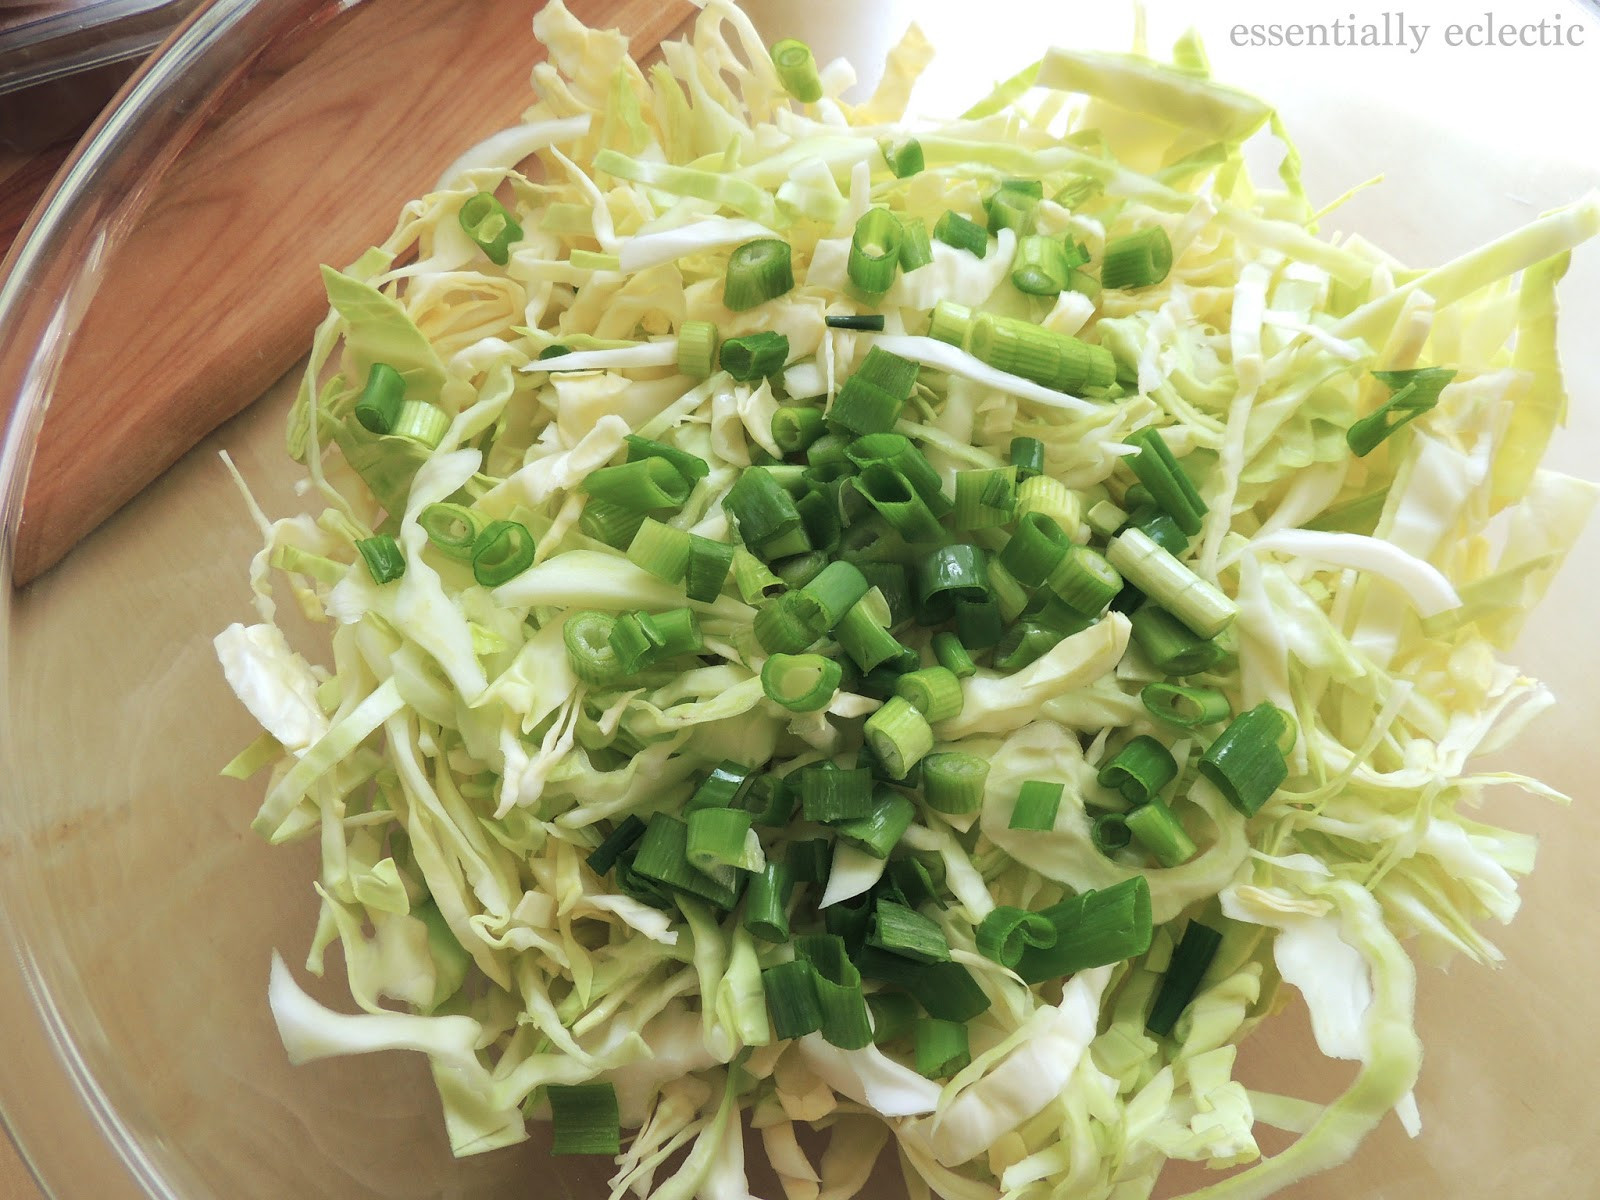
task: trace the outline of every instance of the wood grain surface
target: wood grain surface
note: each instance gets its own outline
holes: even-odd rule
[[[541,51],[529,28],[530,5],[502,0],[378,0],[356,6],[316,33],[302,59],[248,80],[249,97],[186,150],[111,263],[62,370],[28,481],[14,567],[19,586],[36,577],[220,423],[241,410],[302,355],[326,305],[316,272],[320,262],[342,266],[388,232],[400,204],[427,189],[464,148],[514,121],[533,98],[527,76]],[[573,13],[588,24],[628,29],[636,57],[649,52],[693,13],[687,0],[568,0]]]

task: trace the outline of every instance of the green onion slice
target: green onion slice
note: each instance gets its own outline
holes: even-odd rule
[[[399,546],[393,537],[387,534],[379,534],[373,537],[357,540],[356,547],[374,582],[381,585],[397,580],[405,573],[406,563]]]
[[[812,712],[826,708],[838,691],[842,678],[842,669],[838,663],[819,654],[791,655],[774,653],[763,665],[760,675],[764,694],[779,705],[794,712]]]
[[[399,372],[387,364],[375,362],[371,365],[364,389],[353,410],[356,418],[363,427],[374,434],[384,435],[392,432],[405,397],[405,380]]]
[[[778,238],[760,238],[740,245],[730,254],[726,269],[723,302],[730,311],[743,312],[789,292],[795,285],[789,243]],[[723,348],[723,366],[727,369],[727,342]]]
[[[1058,937],[1057,927],[1048,917],[1015,907],[999,906],[982,919],[975,934],[979,953],[1013,970],[1028,948],[1048,949],[1054,946]]]
[[[574,1085],[549,1084],[545,1090],[551,1111],[552,1138],[551,1153],[555,1155],[618,1155],[621,1144],[621,1128],[618,1100],[613,1086],[609,1081]]]
[[[1146,1029],[1155,1036],[1164,1037],[1170,1034],[1178,1019],[1197,993],[1204,976],[1219,949],[1222,939],[1220,932],[1191,920],[1173,954],[1146,1022]]]

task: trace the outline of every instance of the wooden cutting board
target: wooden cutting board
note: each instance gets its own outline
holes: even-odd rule
[[[389,232],[401,204],[426,190],[464,149],[510,123],[532,102],[529,68],[544,55],[529,26],[536,5],[525,0],[367,0],[257,64],[231,110],[212,120],[168,173],[128,238],[115,250],[59,377],[27,483],[14,564],[18,586],[38,576],[214,428],[246,406],[303,354],[326,305],[318,277],[318,264],[344,265]],[[687,0],[567,0],[571,11],[588,25],[628,29],[636,59],[687,23],[695,10]]]

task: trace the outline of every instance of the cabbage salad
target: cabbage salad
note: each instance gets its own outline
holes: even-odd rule
[[[556,0],[533,19],[548,53],[523,122],[465,153],[379,247],[324,277],[329,303],[288,428],[315,513],[268,522],[250,574],[259,619],[215,639],[226,678],[265,731],[225,772],[267,776],[256,832],[321,845],[320,914],[303,969],[321,976],[337,943],[355,1012],[328,1011],[274,959],[269,1004],[292,1061],[405,1048],[427,1056],[456,1154],[492,1152],[548,1119],[555,1152],[613,1156],[612,1196],[746,1198],[745,1130],[757,1134],[789,1200],[845,1200],[891,1146],[913,1198],[1145,1198],[1171,1158],[1218,1169],[1205,1200],[1263,1197],[1347,1158],[1386,1113],[1419,1130],[1413,959],[1499,961],[1480,924],[1512,918],[1535,844],[1472,816],[1491,785],[1560,800],[1536,781],[1474,767],[1552,702],[1544,687],[1501,661],[1594,504],[1595,488],[1539,466],[1567,404],[1556,354],[1556,291],[1572,248],[1600,230],[1600,202],[1587,198],[1443,266],[1416,270],[1363,240],[1323,238],[1273,109],[1213,80],[1192,36],[1172,61],[1055,48],[958,119],[907,118],[908,96],[932,49],[912,27],[866,100],[846,102],[854,72],[791,41],[768,47],[731,3],[708,0],[691,36],[642,69],[619,34],[586,29]],[[1348,1091],[1318,1105],[1234,1076],[1237,1044],[1298,992],[1323,1054],[1357,1063]],[[332,648],[303,658],[274,617],[286,598]],[[1241,149],[1257,133],[1282,147],[1272,187],[1251,181]],[[1264,1158],[1259,1125],[1299,1136]]]

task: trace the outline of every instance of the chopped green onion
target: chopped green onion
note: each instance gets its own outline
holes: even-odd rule
[[[805,42],[790,38],[778,41],[771,47],[770,55],[780,81],[786,92],[803,103],[814,103],[823,97],[823,88],[812,50]]]
[[[437,405],[417,400],[406,400],[400,406],[391,431],[394,436],[403,437],[416,442],[429,449],[437,448],[451,424],[450,417]]]
[[[686,852],[690,866],[715,877],[722,868],[749,871],[758,869],[747,847],[752,819],[750,812],[739,809],[719,807],[706,807],[688,814]]]
[[[891,860],[887,872],[891,894],[899,898],[908,907],[915,909],[938,900],[936,887],[927,868],[922,861],[914,857]]]
[[[793,774],[797,781],[804,820],[820,823],[831,823],[868,817],[873,811],[872,778],[870,771],[863,768],[841,769],[830,764],[825,767],[804,767]]]
[[[767,942],[782,944],[790,939],[788,904],[795,883],[789,864],[768,861],[761,870],[753,875],[747,887],[743,926],[755,937]]]
[[[509,260],[510,246],[523,238],[523,230],[510,213],[491,192],[479,192],[465,200],[459,211],[458,218],[461,227],[471,241],[496,265],[505,266]]]
[[[673,893],[662,885],[638,873],[634,865],[637,854],[636,848],[623,854],[615,866],[614,878],[618,891],[650,907],[666,912],[674,911],[677,907]]]
[[[957,530],[966,531],[1008,524],[1014,518],[1016,498],[1016,467],[960,470],[955,477],[954,525]]]
[[[1031,598],[1029,591],[997,560],[989,564],[988,579],[994,598],[999,604],[1002,618],[1007,621],[1015,621],[1028,605]],[[977,645],[962,633],[963,641],[970,645]]]
[[[956,635],[964,646],[980,651],[998,644],[1004,633],[1004,621],[1000,603],[995,597],[977,602],[957,599],[955,603]]]
[[[898,1039],[912,1032],[917,1018],[917,1005],[913,998],[903,992],[880,991],[867,996],[867,1004],[872,1018],[874,1042],[880,1046]]]
[[[645,624],[639,613],[625,613],[618,616],[611,629],[610,644],[620,670],[624,675],[634,675],[657,659],[660,649],[653,635],[653,628]]]
[[[519,522],[504,520],[488,524],[473,545],[472,566],[475,580],[483,587],[498,587],[519,575],[533,565],[536,555],[536,542],[530,531]]]
[[[927,503],[902,473],[884,463],[873,462],[855,479],[855,486],[873,507],[906,541],[914,543],[943,540],[943,530]]]
[[[588,536],[600,542],[618,549],[625,549],[631,542],[645,518],[645,512],[628,506],[590,498],[586,503],[579,520],[579,527]]]
[[[1051,947],[1027,947],[1014,970],[1029,985],[1061,978],[1094,967],[1123,961],[1148,951],[1153,933],[1151,904],[1148,880],[1141,874],[1106,888],[1079,894],[1039,911],[1056,927],[1057,939]]]
[[[584,610],[568,615],[563,626],[563,639],[570,664],[579,680],[588,684],[602,686],[612,683],[623,674],[615,653],[610,646],[610,639],[616,620],[610,613]]]
[[[901,675],[895,687],[895,693],[911,702],[930,723],[947,719],[960,714],[963,704],[962,684],[954,673],[939,665],[921,669]]]
[[[1045,832],[1054,829],[1064,789],[1064,784],[1029,779],[1022,784],[1009,824],[1009,829]]]
[[[686,606],[654,614],[640,614],[640,618],[651,630],[652,641],[659,647],[659,657],[665,659],[690,654],[700,654],[704,649],[704,642],[694,612]]]
[[[689,825],[685,822],[665,813],[655,813],[649,820],[646,832],[638,847],[633,866],[633,871],[670,889],[688,893],[706,900],[724,910],[732,910],[737,903],[743,874],[734,870],[715,877],[695,868],[688,860]]]
[[[970,329],[968,349],[977,358],[995,368],[1062,392],[1076,393],[1086,389],[1109,387],[1115,380],[1115,362],[1109,350],[1016,318],[1003,317],[986,312],[975,315]]]
[[[691,488],[690,483],[673,463],[661,457],[649,457],[617,466],[602,468],[590,473],[580,485],[580,489],[592,498],[641,512],[679,506],[688,498]]]
[[[1198,848],[1169,807],[1159,798],[1152,796],[1149,801],[1126,814],[1123,822],[1127,829],[1152,855],[1162,867],[1177,867],[1192,859]]]
[[[873,345],[856,371],[845,383],[828,414],[828,420],[835,428],[858,435],[889,432],[899,418],[900,411],[915,386],[918,370],[917,364]]]
[[[1208,670],[1226,658],[1226,651],[1214,640],[1199,637],[1173,616],[1152,603],[1146,602],[1130,616],[1132,639],[1157,669],[1170,676],[1188,676]]]
[[[914,593],[919,623],[936,624],[950,618],[956,601],[981,602],[990,595],[990,569],[982,549],[973,544],[958,543],[929,552],[916,561],[914,575]]]
[[[924,963],[950,961],[950,947],[942,931],[934,921],[903,905],[880,898],[876,904],[873,926],[866,943],[879,949]]]
[[[825,838],[814,838],[791,843],[788,847],[785,862],[790,868],[797,883],[806,883],[820,886],[826,883],[831,866],[832,856],[831,843]]]
[[[1032,587],[1043,584],[1052,574],[1072,547],[1072,541],[1053,519],[1030,511],[1018,521],[1016,531],[997,556],[999,562],[1023,585]]]
[[[1017,480],[1025,480],[1043,474],[1045,467],[1045,447],[1038,438],[1019,436],[1013,438],[1010,444],[1009,453],[1010,462],[1015,469]]]
[[[686,576],[691,552],[691,534],[647,517],[627,549],[627,558],[643,570],[669,583],[681,583]]]
[[[356,418],[363,427],[374,434],[384,435],[392,432],[405,397],[405,382],[403,376],[389,364],[375,362],[371,365],[363,392],[353,410]]]
[[[856,563],[871,585],[880,592],[887,606],[885,625],[891,628],[910,618],[912,607],[909,570],[904,564],[897,562],[883,562],[864,560]]]
[[[988,218],[988,232],[996,235],[1002,228],[1010,228],[1021,238],[1031,231],[1035,209],[1042,196],[1042,185],[1036,193],[1028,184],[1032,181],[1008,180],[984,202]]]
[[[858,220],[852,238],[847,267],[850,283],[861,292],[870,296],[882,295],[893,284],[898,267],[903,233],[901,222],[889,209],[874,206]]]
[[[719,330],[715,323],[703,320],[688,320],[679,329],[677,347],[677,365],[680,372],[693,378],[704,379],[709,377],[715,369],[718,355]]]
[[[706,808],[729,808],[738,806],[753,785],[756,777],[752,769],[730,760],[724,760],[711,770],[705,779],[701,782],[685,807],[685,811],[691,813]]]
[[[1099,537],[1108,539],[1116,534],[1128,521],[1130,515],[1120,507],[1108,500],[1103,500],[1094,504],[1084,517],[1092,533]]]
[[[1207,749],[1200,759],[1199,770],[1245,817],[1253,817],[1287,777],[1288,769],[1279,741],[1291,727],[1288,717],[1270,702],[1264,702],[1236,717]]]
[[[709,463],[698,456],[652,439],[630,434],[625,437],[625,442],[628,447],[627,461],[631,463],[650,458],[664,459],[673,465],[691,486],[699,480],[707,477],[710,471]]]
[[[820,605],[808,594],[796,591],[783,593],[765,602],[757,612],[754,622],[754,631],[759,644],[770,654],[802,654],[810,649],[827,633],[827,620]]]
[[[726,268],[723,303],[730,311],[743,312],[791,291],[795,285],[789,243],[778,238],[760,238],[740,245],[731,253]],[[727,369],[727,343],[723,343],[723,369]]]
[[[840,822],[836,825],[836,836],[877,858],[886,860],[914,821],[915,809],[911,801],[899,792],[887,787],[880,787],[873,795],[871,808],[867,815]]]
[[[1359,457],[1364,457],[1399,429],[1435,407],[1443,388],[1453,380],[1457,372],[1451,369],[1434,367],[1399,371],[1373,371],[1373,376],[1388,387],[1391,394],[1388,401],[1372,413],[1354,423],[1347,431],[1347,442],[1352,452]]]
[[[798,936],[794,940],[797,958],[806,960],[813,967],[823,1019],[821,1033],[828,1042],[843,1049],[858,1049],[871,1044],[871,1032],[860,973],[847,955],[844,940],[832,934]]]
[[[629,813],[586,859],[587,866],[597,875],[603,876],[609,872],[623,853],[629,849],[643,837],[646,827],[643,821],[635,815]]]
[[[749,382],[776,374],[786,364],[789,352],[789,343],[786,335],[770,331],[763,331],[725,340],[720,348],[719,359],[721,369],[740,382]]]
[[[887,166],[896,178],[906,178],[919,173],[925,168],[925,158],[922,146],[918,140],[912,138],[898,144],[884,143],[882,149]]]
[[[958,679],[971,677],[976,674],[977,668],[966,648],[956,634],[947,631],[936,634],[932,640],[932,649],[939,664]]]
[[[772,433],[774,441],[785,454],[792,454],[803,451],[826,432],[824,415],[820,409],[813,407],[786,406],[778,409],[773,418]]]
[[[742,547],[735,547],[732,567],[736,587],[742,599],[748,604],[754,605],[784,592],[787,586],[762,562]]]
[[[380,534],[373,537],[357,540],[356,547],[374,582],[381,585],[397,580],[404,575],[406,567],[405,559],[395,539],[387,534]]]
[[[1140,447],[1140,453],[1127,460],[1138,479],[1149,491],[1154,502],[1175,521],[1185,534],[1192,536],[1200,532],[1203,518],[1208,509],[1183,467],[1172,454],[1158,430],[1148,426],[1127,437],[1128,443]]]
[[[971,1061],[968,1027],[965,1023],[927,1018],[915,1022],[914,1030],[914,1059],[917,1072],[930,1079],[946,1079],[963,1070]]]
[[[1029,234],[1018,239],[1010,273],[1011,282],[1017,290],[1028,295],[1054,297],[1066,289],[1072,267],[1064,245],[1059,238]]]
[[[713,602],[718,598],[727,579],[734,559],[735,548],[730,544],[690,534],[688,563],[686,569],[686,594],[690,600],[706,603]]]
[[[810,963],[800,958],[764,969],[760,974],[772,1021],[774,1036],[780,1041],[798,1038],[822,1029],[823,1015],[817,991],[815,973]]]
[[[1152,736],[1141,735],[1134,738],[1098,771],[1097,781],[1100,785],[1119,792],[1132,805],[1144,804],[1178,776],[1178,766],[1170,751]]]
[[[1046,582],[1050,590],[1074,611],[1091,617],[1099,615],[1122,588],[1124,581],[1103,555],[1088,547],[1074,545],[1065,554]]]
[[[863,315],[829,315],[825,317],[825,327],[849,331],[883,332],[885,328],[885,317],[881,314],[867,314]]]
[[[1081,521],[1081,505],[1075,493],[1059,480],[1042,474],[1021,480],[1017,492],[1017,514],[1036,513],[1050,518],[1069,536],[1077,530]]]
[[[455,503],[438,502],[427,506],[419,513],[418,522],[432,544],[443,554],[463,562],[471,559],[474,545],[486,526],[487,518],[475,509]]]
[[[1006,631],[994,648],[993,663],[996,669],[1007,672],[1016,672],[1041,658],[1062,641],[1067,633],[1036,621],[1029,620],[1019,622]]]
[[[1226,720],[1233,714],[1227,696],[1219,691],[1207,688],[1195,688],[1163,683],[1152,683],[1143,688],[1140,695],[1146,710],[1159,719],[1186,729],[1192,729]]]
[[[951,510],[952,504],[944,494],[942,481],[937,471],[922,452],[907,438],[897,433],[883,432],[863,435],[850,444],[847,450],[848,460],[860,470],[875,462],[887,465],[902,474],[926,503],[935,516],[943,516]]]
[[[933,261],[930,238],[925,222],[917,218],[902,217],[902,238],[899,256],[899,265],[902,272],[907,273],[917,270]]]
[[[549,345],[542,349],[537,357],[537,361],[546,361],[568,355],[573,351],[567,346],[558,343]]]
[[[903,780],[915,764],[931,751],[934,740],[932,731],[926,719],[904,697],[894,696],[868,718],[864,727],[865,738],[878,760],[893,779]]]
[[[741,537],[747,545],[759,547],[801,527],[801,517],[793,499],[769,468],[752,467],[742,471],[721,504],[735,523]]]
[[[1154,507],[1147,507],[1140,510],[1128,523],[1148,536],[1159,546],[1176,557],[1185,553],[1191,541],[1172,516]]]
[[[1171,242],[1164,228],[1153,226],[1108,242],[1105,249],[1100,276],[1101,285],[1108,289],[1137,289],[1155,285],[1165,280],[1171,269],[1173,258]]]
[[[825,568],[829,562],[828,555],[821,551],[815,550],[774,561],[772,565],[773,570],[791,590],[800,590],[812,582]]]
[[[976,931],[976,944],[979,953],[1009,969],[1014,969],[1029,948],[1049,949],[1055,945],[1059,931],[1047,916],[1010,906],[998,906],[983,918]]]
[[[1201,638],[1215,638],[1237,618],[1238,606],[1218,588],[1197,574],[1141,531],[1131,527],[1125,529],[1108,543],[1106,556],[1111,565],[1130,583]]]
[[[826,566],[802,591],[819,606],[825,632],[830,631],[844,618],[845,614],[867,594],[870,586],[859,568],[846,561],[834,561]]]
[[[890,609],[880,590],[872,589],[848,611],[833,631],[840,646],[862,672],[868,672],[885,663],[897,659],[906,648],[889,631]]]
[[[855,959],[863,976],[901,989],[911,994],[931,1017],[965,1023],[991,1008],[990,998],[963,965],[954,962],[923,964],[871,947],[865,947]]]
[[[794,712],[811,712],[826,708],[838,691],[843,676],[839,663],[817,654],[791,655],[781,653],[770,656],[762,666],[761,679],[764,694],[779,705]]]
[[[937,221],[933,230],[933,238],[958,250],[966,250],[981,259],[986,256],[988,245],[988,232],[981,226],[954,211],[946,211]]]
[[[1177,1021],[1194,997],[1221,944],[1222,938],[1220,933],[1195,921],[1190,921],[1172,956],[1146,1023],[1146,1030],[1160,1038],[1170,1034]]]
[[[1022,614],[1025,621],[1066,637],[1079,633],[1094,623],[1094,617],[1082,613],[1048,590],[1041,589],[1032,598]]]
[[[550,1105],[552,1136],[550,1152],[554,1155],[618,1155],[621,1144],[621,1127],[618,1102],[614,1087],[609,1081],[574,1085],[548,1084],[545,1094]]]
[[[1107,857],[1112,857],[1129,846],[1132,839],[1132,832],[1123,813],[1109,812],[1098,815],[1091,825],[1091,842],[1099,852]]]
[[[973,319],[972,309],[947,300],[939,300],[931,313],[928,336],[959,348],[965,347]]]

